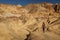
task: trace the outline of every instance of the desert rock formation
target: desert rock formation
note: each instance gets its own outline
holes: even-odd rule
[[[56,4],[46,3],[40,3],[38,4],[31,4],[24,6],[16,5],[4,4],[0,4],[0,40],[60,40],[60,4]]]

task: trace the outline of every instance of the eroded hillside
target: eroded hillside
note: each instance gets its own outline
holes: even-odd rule
[[[0,4],[0,40],[60,40],[60,4],[56,4],[46,3],[40,3],[38,4],[30,4],[25,6],[17,5],[4,4]]]

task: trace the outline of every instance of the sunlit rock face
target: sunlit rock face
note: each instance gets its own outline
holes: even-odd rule
[[[31,4],[24,6],[18,5],[4,4],[0,4],[0,40],[60,40],[60,4],[56,4],[46,3],[40,3],[38,4]]]

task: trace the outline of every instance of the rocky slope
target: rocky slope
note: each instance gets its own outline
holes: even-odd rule
[[[30,4],[25,6],[17,5],[4,4],[0,4],[0,40],[60,40],[60,4],[56,4],[46,3],[40,3],[38,4]]]

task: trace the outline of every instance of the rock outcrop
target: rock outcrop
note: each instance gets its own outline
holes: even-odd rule
[[[25,6],[17,5],[2,4],[0,4],[0,40],[60,40],[60,4],[56,4],[46,3],[40,3],[38,4],[30,4]]]

